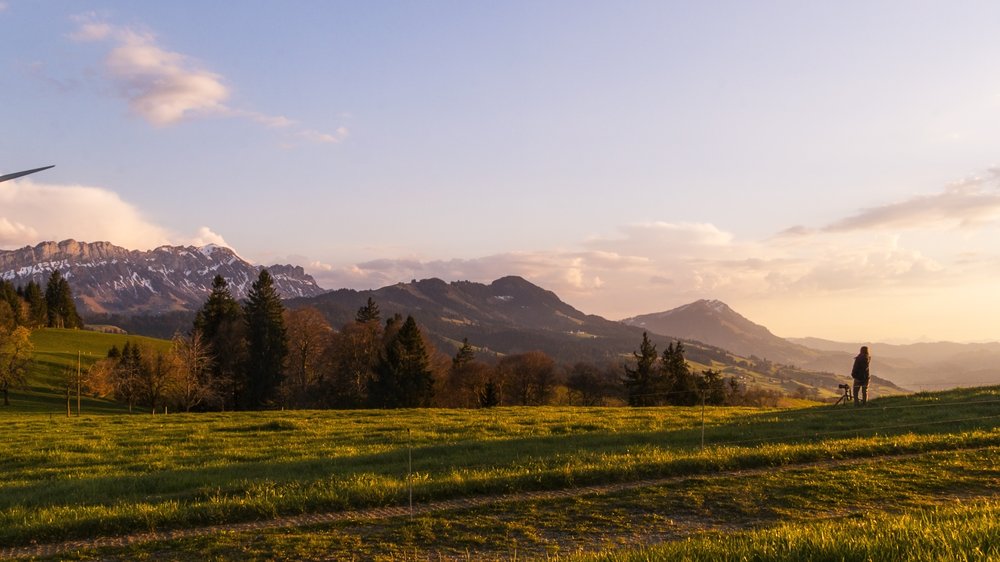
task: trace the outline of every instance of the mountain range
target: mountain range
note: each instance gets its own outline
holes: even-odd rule
[[[683,340],[691,361],[737,374],[746,380],[783,386],[786,391],[800,384],[828,390],[844,379],[860,344],[811,339],[784,339],[746,318],[719,300],[701,300],[672,310],[615,321],[584,313],[563,302],[558,296],[519,277],[504,277],[488,284],[428,279],[362,291],[343,289],[325,292],[300,266],[276,265],[267,267],[288,307],[312,306],[321,312],[335,329],[351,321],[369,297],[378,302],[384,317],[412,314],[442,351],[451,354],[465,337],[487,357],[540,349],[560,361],[620,362],[637,349],[644,330],[654,335],[661,348],[669,341]],[[70,283],[85,321],[118,325],[131,332],[164,337],[190,326],[194,311],[204,303],[216,273],[226,278],[235,297],[242,300],[263,266],[250,264],[231,249],[219,246],[165,246],[148,251],[128,250],[106,242],[86,243],[69,240],[0,252],[0,277],[19,285],[31,280],[43,284],[52,271],[59,270]],[[1000,382],[995,365],[1000,364],[1000,344],[923,344],[900,346],[868,343],[873,350],[873,371],[887,388],[893,387],[884,378],[911,389]]]
[[[895,345],[876,342],[836,342],[814,338],[782,338],[737,313],[724,303],[716,300],[701,300],[669,311],[636,316],[622,321],[627,324],[643,328],[658,334],[666,334],[687,340],[692,339],[718,346],[742,355],[758,357],[808,370],[848,374],[854,357],[862,345],[867,345],[872,351],[872,372],[911,390],[936,390],[958,386],[974,386],[1000,383],[1000,343],[963,344],[947,342]]]
[[[53,271],[59,271],[72,287],[78,306],[82,315],[107,314],[133,315],[195,310],[201,306],[210,291],[213,278],[220,274],[229,282],[231,291],[237,299],[244,298],[263,267],[249,263],[229,248],[213,245],[199,247],[163,246],[147,251],[130,250],[105,242],[86,243],[73,240],[58,242],[45,242],[15,250],[0,250],[0,278],[21,286],[33,281],[43,286]],[[289,265],[272,265],[267,268],[273,277],[278,291],[284,298],[314,296],[324,292],[310,275],[306,274],[302,267]]]
[[[477,355],[485,357],[541,350],[564,364],[582,361],[619,365],[637,349],[642,340],[643,328],[583,313],[563,301],[554,293],[515,276],[508,276],[486,284],[465,281],[449,282],[432,279],[397,284],[373,290],[358,291],[344,289],[325,293],[316,297],[292,299],[285,304],[292,308],[308,306],[318,309],[335,328],[353,321],[358,310],[371,298],[378,304],[384,319],[396,314],[413,316],[441,351],[452,354],[466,337],[477,350]],[[752,359],[705,342],[669,334],[652,335],[652,339],[662,352],[668,343],[683,339],[686,358],[696,365],[696,369],[713,368],[748,385],[793,394],[832,396],[845,377]],[[880,393],[899,393],[903,390],[880,377],[876,382]]]

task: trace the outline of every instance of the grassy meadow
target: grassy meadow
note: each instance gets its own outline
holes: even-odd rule
[[[835,518],[895,509],[925,509],[951,498],[995,498],[995,483],[1000,480],[1000,387],[879,398],[865,408],[825,406],[791,409],[713,408],[501,408],[481,410],[319,411],[148,415],[87,415],[74,418],[8,414],[4,418],[6,451],[0,459],[0,544],[15,545],[271,518],[281,515],[407,504],[411,482],[415,503],[663,477],[686,477],[683,482],[635,491],[570,500],[515,504],[384,521],[373,527],[358,524],[254,533],[252,539],[234,533],[119,551],[101,551],[100,557],[145,557],[168,548],[169,560],[212,550],[220,558],[309,558],[340,551],[374,557],[408,557],[409,548],[458,556],[467,551],[494,556],[572,554],[574,542],[590,536],[577,550],[640,559],[651,551],[621,551],[627,545],[663,542],[667,549],[678,540],[733,541],[760,524],[777,534],[785,523],[811,530],[815,513]],[[728,471],[762,469],[744,478],[728,475]],[[960,512],[940,517],[961,520]]]
[[[166,350],[171,345],[169,341],[139,336],[103,333],[81,330],[43,328],[32,331],[31,341],[34,347],[33,363],[26,388],[11,389],[9,407],[0,407],[0,419],[24,413],[66,415],[66,398],[65,393],[68,381],[75,381],[78,363],[83,372],[95,362],[105,357],[112,345],[120,348],[128,341],[153,348]],[[81,397],[82,413],[119,413],[127,411],[127,407],[110,401],[94,398],[85,395]],[[74,416],[76,412],[76,398],[74,385],[71,400]]]

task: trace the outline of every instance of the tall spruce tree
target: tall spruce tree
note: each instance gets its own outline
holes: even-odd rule
[[[70,287],[68,283],[58,270],[51,272],[45,291],[45,298],[47,313],[47,326],[58,328],[82,328],[82,322],[77,312]]]
[[[364,306],[360,307],[356,315],[356,322],[360,323],[377,322],[380,320],[380,310],[377,304],[372,297],[368,297],[366,304]]]
[[[203,306],[197,311],[193,327],[204,343],[209,357],[209,372],[219,395],[223,396],[222,406],[234,409],[240,406],[242,394],[246,386],[246,382],[243,370],[246,346],[244,339],[245,328],[242,308],[233,297],[226,281],[221,275],[216,275],[213,281],[211,293]]]
[[[48,315],[46,299],[39,285],[33,281],[29,281],[24,290],[24,298],[28,305],[28,317],[25,323],[30,327],[43,327],[47,325],[48,321]]]
[[[369,397],[374,407],[391,408],[424,407],[429,406],[433,393],[434,376],[430,366],[430,359],[419,328],[412,316],[408,316],[406,320],[388,342],[375,367],[375,377],[371,385]]]
[[[648,406],[657,405],[662,399],[661,393],[663,389],[661,371],[657,367],[658,356],[655,345],[649,340],[648,334],[644,332],[642,341],[638,352],[632,352],[636,362],[635,369],[625,365],[625,377],[623,381],[627,391],[629,406]]]
[[[0,303],[5,303],[9,307],[12,320],[15,325],[24,325],[25,323],[22,312],[22,305],[23,301],[18,292],[12,283],[3,279],[0,283]]]
[[[697,378],[691,371],[684,356],[684,346],[679,340],[675,346],[672,342],[663,353],[662,367],[667,393],[667,402],[676,405],[694,405],[700,401],[700,395]]]
[[[467,338],[463,338],[462,346],[461,346],[452,360],[452,370],[458,370],[470,363],[475,359],[475,353]]]
[[[283,364],[288,351],[286,331],[283,317],[284,309],[270,274],[265,268],[252,285],[243,308],[245,318],[247,349],[245,370],[246,374],[246,388],[244,406],[250,409],[260,409],[274,406],[277,398],[277,391],[283,377]]]

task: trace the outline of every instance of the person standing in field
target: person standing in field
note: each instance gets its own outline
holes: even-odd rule
[[[871,357],[867,346],[862,346],[859,353],[855,358],[851,375],[853,379],[853,397],[855,406],[866,405],[868,396],[868,387],[870,380],[870,367]],[[859,398],[859,390],[860,392],[860,401]]]

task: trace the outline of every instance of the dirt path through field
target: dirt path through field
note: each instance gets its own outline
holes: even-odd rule
[[[666,485],[697,479],[750,476],[777,471],[843,466],[876,461],[881,458],[903,459],[944,452],[937,450],[922,452],[841,459],[688,475],[645,480],[495,496],[483,496],[439,501],[409,506],[378,507],[344,511],[297,515],[264,520],[171,530],[147,532],[116,536],[66,541],[57,543],[9,547],[0,547],[0,560],[30,557],[49,557],[73,550],[112,547],[123,547],[140,543],[165,541],[209,535],[222,532],[236,532],[321,525],[345,521],[377,520],[451,510],[461,510],[504,503],[553,500],[600,494],[609,494],[636,489]],[[991,449],[996,447],[990,446],[964,450],[971,451]]]

